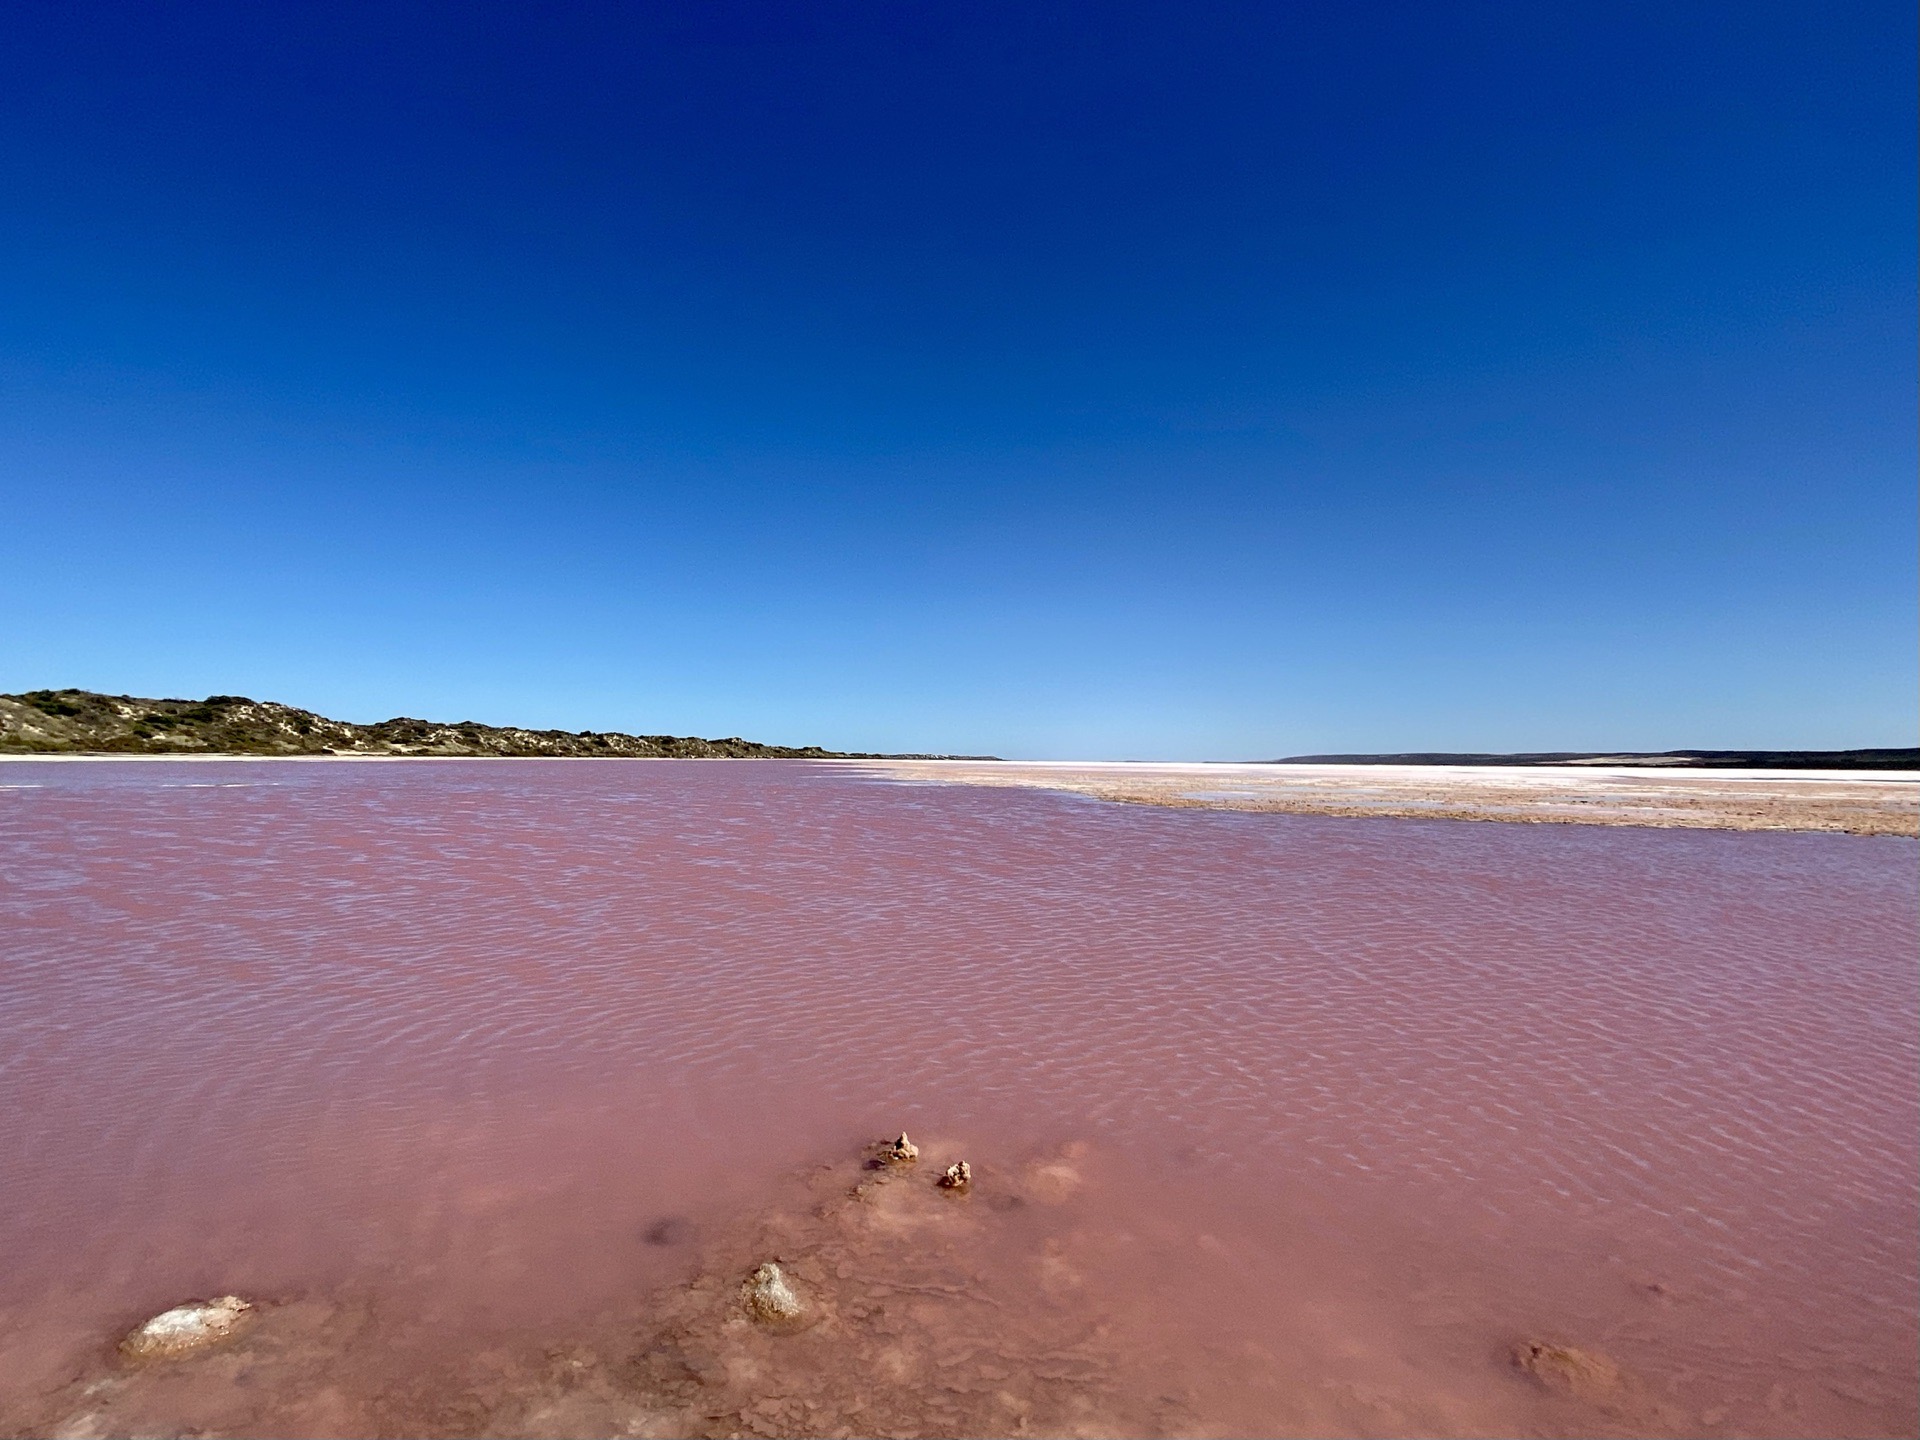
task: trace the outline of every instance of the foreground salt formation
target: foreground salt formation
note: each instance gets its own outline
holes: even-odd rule
[[[806,1310],[777,1263],[769,1262],[759,1265],[749,1278],[746,1297],[747,1308],[755,1318],[771,1324],[796,1324],[805,1317]]]
[[[730,1225],[656,1222],[647,1239],[701,1241],[682,1280],[579,1332],[481,1348],[439,1371],[418,1371],[387,1342],[395,1318],[340,1299],[218,1300],[179,1306],[141,1325],[96,1370],[78,1377],[39,1414],[0,1424],[0,1432],[90,1440],[139,1434],[620,1436],[1135,1435],[1332,1432],[1280,1393],[1273,1412],[1229,1420],[1209,1407],[1210,1383],[1155,1346],[1152,1296],[1113,1288],[1115,1246],[1131,1242],[1097,1220],[1087,1201],[1103,1192],[1101,1156],[1079,1142],[1005,1166],[962,1159],[957,1145],[938,1140],[915,1145],[904,1136],[797,1177],[784,1203]],[[1644,1398],[1607,1356],[1567,1345],[1526,1340],[1502,1354],[1493,1336],[1476,1383],[1507,1386],[1564,1433],[1627,1435],[1685,1430]],[[1409,1415],[1388,1430],[1442,1432]]]
[[[1622,1393],[1623,1377],[1619,1367],[1607,1356],[1598,1352],[1555,1343],[1535,1340],[1522,1342],[1514,1348],[1513,1359],[1517,1367],[1550,1391],[1594,1402],[1607,1403],[1618,1399]]]
[[[674,1436],[952,1434],[1143,1434],[1192,1429],[1192,1406],[1170,1383],[1146,1404],[1126,1393],[1127,1363],[1112,1321],[1084,1292],[1081,1218],[1065,1200],[1077,1189],[1088,1149],[1077,1144],[1004,1169],[962,1161],[957,1145],[899,1137],[796,1178],[787,1203],[729,1227],[699,1227],[702,1242],[682,1283],[634,1300],[631,1310],[586,1340],[557,1337],[516,1354],[487,1349],[457,1373],[412,1376],[383,1355],[378,1316],[366,1307],[307,1298],[250,1302],[233,1297],[177,1308],[137,1329],[108,1365],[75,1381],[18,1432],[82,1439],[141,1433],[473,1434]],[[691,1238],[692,1226],[680,1220],[652,1226],[664,1243]],[[362,1394],[340,1380],[346,1374],[381,1377]],[[143,1363],[164,1349],[178,1364]]]
[[[712,1435],[1143,1434],[1188,1428],[1194,1418],[1185,1398],[1170,1393],[1145,1407],[1123,1394],[1124,1365],[1111,1328],[1078,1291],[1073,1221],[1029,1181],[1076,1162],[1063,1152],[1017,1170],[981,1174],[940,1141],[913,1146],[904,1136],[872,1153],[864,1167],[827,1166],[810,1176],[801,1202],[714,1246],[690,1282],[661,1298],[634,1368],[645,1392],[668,1406],[648,1433]],[[969,1177],[963,1202],[945,1179],[952,1171]],[[736,1301],[741,1274],[748,1275],[746,1304]]]
[[[120,1351],[131,1360],[178,1358],[199,1352],[233,1337],[253,1312],[253,1304],[237,1296],[227,1295],[208,1302],[189,1302],[160,1313],[129,1333],[120,1343]]]

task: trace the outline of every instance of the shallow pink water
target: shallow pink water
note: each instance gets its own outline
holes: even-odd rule
[[[792,762],[0,763],[0,1427],[31,1409],[131,1322],[190,1295],[351,1293],[371,1298],[397,1344],[459,1346],[588,1324],[685,1271],[687,1245],[649,1243],[668,1216],[694,1237],[768,1202],[794,1169],[904,1126],[1013,1163],[1086,1139],[1100,1180],[1086,1221],[1127,1240],[1087,1293],[1151,1298],[1138,1343],[1204,1381],[1192,1428],[1381,1434],[1581,1429],[1502,1365],[1512,1340],[1540,1334],[1606,1350],[1631,1373],[1674,1433],[1911,1434],[1920,1300],[1920,851],[1910,840],[1219,814],[1117,806],[1036,792],[907,786]]]

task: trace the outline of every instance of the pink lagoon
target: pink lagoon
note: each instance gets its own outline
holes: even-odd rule
[[[856,766],[766,761],[0,762],[0,1434],[1904,1435],[1915,1431],[1920,1259],[1920,851],[1906,838],[1213,813],[878,778]],[[193,1368],[131,1366],[115,1343],[168,1306],[233,1293],[254,1307],[237,1343]],[[739,1303],[762,1263],[781,1265],[808,1323],[757,1325]],[[873,1169],[872,1144],[906,1130],[922,1152],[914,1166]],[[935,1184],[955,1159],[973,1167],[965,1194]]]

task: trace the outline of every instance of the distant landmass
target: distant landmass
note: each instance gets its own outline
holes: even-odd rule
[[[221,694],[201,700],[138,698],[63,688],[0,696],[0,754],[207,755],[292,756],[358,755],[484,757],[751,758],[991,758],[926,756],[892,757],[758,743],[734,737],[719,739],[605,732],[572,732],[493,726],[470,721],[447,724],[402,717],[365,725],[330,719],[297,707]]]
[[[1776,750],[1697,750],[1658,752],[1551,752],[1508,754],[1453,753],[1339,754],[1293,756],[1269,762],[1278,764],[1479,765],[1585,766],[1606,765],[1765,769],[1920,770],[1920,746],[1822,751]]]

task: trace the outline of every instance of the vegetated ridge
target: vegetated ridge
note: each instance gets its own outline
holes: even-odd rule
[[[1536,766],[1587,766],[1610,765],[1668,767],[1849,770],[1920,770],[1920,747],[1885,747],[1828,751],[1772,750],[1697,750],[1658,752],[1557,752],[1502,754],[1455,753],[1339,754],[1293,756],[1264,763],[1289,764]]]
[[[445,724],[404,717],[364,725],[330,719],[300,708],[219,694],[201,701],[113,696],[66,688],[0,696],[0,754],[211,755],[315,756],[354,755],[513,757],[734,758],[883,758],[822,749],[763,744],[733,737],[723,739],[497,727],[469,721]]]

